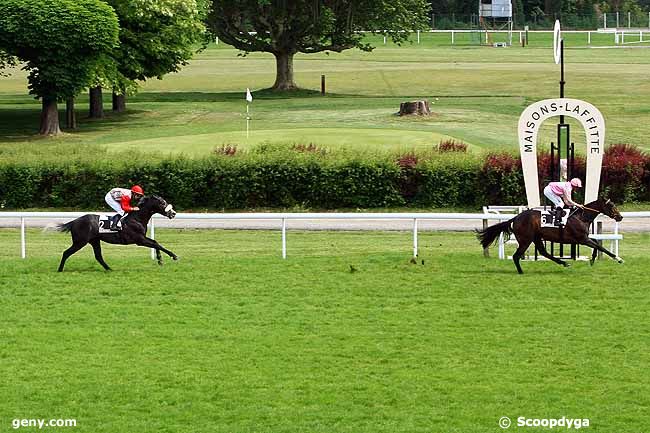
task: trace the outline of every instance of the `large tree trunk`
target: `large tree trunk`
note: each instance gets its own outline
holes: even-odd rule
[[[59,123],[58,110],[56,98],[48,98],[44,97],[42,101],[42,109],[40,121],[40,129],[39,133],[42,135],[57,135],[61,133]]]
[[[276,81],[272,88],[274,90],[283,91],[299,89],[298,88],[294,81],[293,66],[293,61],[294,53],[274,53],[276,60]]]
[[[74,97],[71,97],[66,100],[66,127],[69,129],[76,129],[77,127],[74,105],[75,102]]]
[[[103,108],[103,104],[102,89],[100,85],[89,90],[89,117],[93,119],[100,119],[104,117]]]
[[[119,113],[124,112],[126,109],[126,96],[124,92],[118,93],[116,93],[117,88],[113,90],[112,99],[112,110]]]

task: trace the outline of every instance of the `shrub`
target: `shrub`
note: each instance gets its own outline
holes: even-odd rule
[[[237,152],[237,146],[235,145],[223,145],[219,147],[216,147],[213,151],[213,153],[217,155],[230,156],[234,156]]]
[[[445,140],[441,141],[437,147],[438,152],[442,153],[451,152],[467,153],[468,145],[462,142],[457,142],[453,140]]]
[[[526,202],[525,189],[519,156],[508,153],[491,153],[485,157],[455,152],[411,152],[400,155],[353,154],[344,152],[322,153],[317,149],[298,151],[288,146],[264,146],[255,151],[228,155],[218,153],[204,159],[174,158],[136,158],[124,163],[122,158],[96,161],[86,159],[69,162],[62,158],[43,161],[12,160],[0,162],[0,208],[60,207],[98,210],[102,206],[105,193],[114,186],[129,186],[135,183],[142,184],[147,193],[156,193],[166,198],[178,209],[221,209],[313,207],[326,209],[387,207],[394,206],[444,207],[476,206],[486,204],[522,204]],[[650,176],[650,157],[633,146],[617,145],[607,149],[603,171],[603,190],[617,202],[648,199]],[[541,187],[547,183],[550,154],[538,154]],[[584,159],[578,156],[574,174],[584,179]]]
[[[317,146],[311,143],[309,145],[299,144],[295,144],[290,148],[294,151],[302,153],[314,153],[323,155],[327,154],[327,149]]]
[[[516,204],[525,203],[525,186],[519,157],[508,153],[490,153],[486,158],[481,170],[481,184],[485,194],[485,202],[488,204]]]
[[[638,200],[647,193],[648,187],[646,172],[646,168],[650,157],[642,152],[638,147],[627,144],[615,144],[608,147],[605,151],[603,158],[602,193],[617,201],[624,202]]]

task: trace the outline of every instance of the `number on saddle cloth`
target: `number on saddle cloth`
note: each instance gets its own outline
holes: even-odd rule
[[[98,223],[99,223],[99,233],[115,233],[116,231],[110,229],[111,227],[112,219],[115,215],[108,216],[104,215],[100,215]],[[124,219],[124,217],[118,221],[117,228],[117,232],[122,230],[122,222]]]
[[[541,217],[541,228],[555,228],[559,227],[555,223],[555,209],[549,209],[539,208],[535,210],[540,211]],[[570,209],[564,208],[562,210],[562,226],[566,226],[570,213]]]

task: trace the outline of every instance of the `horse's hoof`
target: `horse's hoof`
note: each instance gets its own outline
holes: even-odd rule
[[[158,261],[157,263],[159,266],[163,266],[163,262],[162,261]]]
[[[562,265],[566,268],[571,266],[571,264],[566,262],[563,262]]]
[[[624,262],[625,261],[621,258],[620,257],[616,257],[616,261],[620,264],[623,264]]]
[[[171,258],[175,261],[178,261],[180,258],[178,256],[174,256]]]
[[[590,266],[592,266],[596,263],[595,262],[594,260],[590,260]]]

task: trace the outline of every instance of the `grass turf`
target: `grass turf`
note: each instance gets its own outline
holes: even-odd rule
[[[297,55],[295,63],[296,82],[307,89],[289,97],[258,91],[273,84],[275,64],[271,54],[254,53],[244,58],[237,57],[237,51],[222,45],[211,45],[179,73],[145,83],[140,93],[128,101],[129,112],[124,115],[110,115],[103,121],[85,121],[87,98],[82,95],[78,101],[80,131],[51,139],[35,138],[40,105],[26,94],[26,79],[22,71],[0,81],[0,155],[47,158],[49,152],[42,152],[41,147],[82,149],[81,153],[134,151],[204,155],[221,144],[235,144],[244,149],[262,142],[315,143],[334,148],[395,149],[432,146],[448,136],[471,144],[474,149],[515,149],[517,120],[523,109],[532,101],[557,96],[558,68],[552,61],[551,42],[548,35],[533,34],[534,45],[525,49],[517,46],[500,49],[470,46],[449,46],[437,35],[425,35],[420,45],[383,46],[377,38],[378,48],[372,53],[350,50],[340,54]],[[650,149],[650,142],[643,126],[648,123],[647,101],[650,96],[650,86],[646,80],[650,49],[589,49],[577,38],[583,35],[567,34],[567,95],[592,102],[603,111],[607,122],[607,143],[628,142]],[[401,101],[428,97],[433,103],[434,116],[427,119],[407,119],[394,116]],[[244,91],[247,86],[256,90],[252,110],[252,136],[246,140]],[[540,143],[553,141],[554,128],[550,121],[543,129]],[[328,97],[318,96],[321,73],[327,76]],[[579,152],[584,139],[578,125],[571,120]]]
[[[156,231],[160,242],[181,256],[181,261],[157,267],[143,248],[106,246],[103,254],[115,272],[104,273],[86,250],[71,258],[63,275],[54,273],[61,251],[70,243],[67,234],[28,232],[28,260],[19,260],[18,230],[0,229],[1,339],[2,375],[0,409],[4,431],[14,418],[75,418],[80,432],[464,432],[500,432],[497,422],[501,416],[537,418],[590,418],[591,432],[639,432],[649,425],[650,384],[647,378],[650,300],[646,270],[650,264],[646,247],[649,235],[627,234],[621,250],[625,266],[603,259],[592,268],[581,262],[566,270],[550,263],[524,263],[525,276],[517,276],[511,262],[485,258],[471,233],[422,233],[420,239],[422,264],[410,264],[410,234],[402,233],[289,232],[289,260],[279,259],[280,233],[262,231]]]

